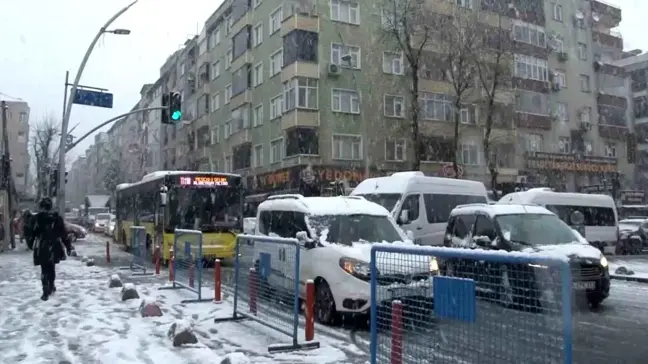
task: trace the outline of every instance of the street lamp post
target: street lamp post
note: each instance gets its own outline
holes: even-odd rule
[[[107,28],[118,18],[139,1],[135,0],[112,16],[98,32],[86,52],[77,71],[74,82],[71,88],[69,98],[66,105],[61,127],[61,139],[59,149],[59,158],[57,198],[59,213],[65,213],[65,190],[64,186],[65,182],[65,145],[67,138],[69,120],[74,98],[84,69],[93,50],[100,37],[105,33],[109,33],[121,35],[131,34],[129,30],[123,29],[108,30]]]

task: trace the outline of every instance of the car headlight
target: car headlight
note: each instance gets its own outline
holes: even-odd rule
[[[602,256],[600,260],[600,262],[601,266],[605,268],[606,267],[608,266],[608,262],[605,256]]]
[[[339,259],[339,267],[348,273],[360,279],[367,280],[370,275],[370,267],[369,263],[358,260],[352,258],[344,257]]]
[[[429,270],[430,272],[435,274],[439,272],[439,267],[437,259],[434,257],[432,257],[429,263]]]
[[[81,229],[82,234],[85,234],[83,235],[87,234],[87,230],[84,228]]]

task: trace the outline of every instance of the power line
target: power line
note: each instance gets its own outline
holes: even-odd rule
[[[25,101],[22,98],[16,97],[0,92],[0,95],[19,101]]]

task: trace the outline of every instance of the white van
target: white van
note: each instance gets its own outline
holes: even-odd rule
[[[300,295],[304,297],[306,280],[313,280],[315,284],[316,318],[320,323],[333,323],[340,312],[368,314],[370,306],[370,270],[371,248],[374,243],[388,243],[412,245],[386,209],[361,197],[304,197],[300,195],[278,195],[270,197],[258,206],[255,235],[288,238],[297,238],[300,242]],[[413,255],[398,259],[398,265],[392,261],[401,254],[394,254],[391,261],[379,260],[376,265],[382,279],[393,280],[390,290],[394,298],[408,296],[421,291],[421,281],[426,281],[438,271],[436,260],[428,256]],[[294,260],[286,257],[285,245],[266,243],[254,243],[254,262],[260,266],[257,271],[272,272],[264,279],[272,288],[289,292],[293,290],[293,282],[284,278],[293,276]]]
[[[399,172],[387,177],[370,178],[363,181],[352,191],[351,196],[362,196],[368,200],[378,203],[390,211],[397,222],[405,231],[411,231],[416,243],[422,245],[442,245],[447,223],[450,213],[456,206],[474,203],[488,203],[487,191],[483,183],[469,180],[425,176],[422,172],[415,171],[413,172]]]
[[[604,252],[614,253],[614,248],[618,239],[618,216],[614,199],[608,195],[556,192],[549,188],[534,188],[527,191],[511,193],[504,196],[499,200],[497,204],[533,204],[542,206],[553,212],[562,220],[571,226],[570,216],[575,211],[580,211],[584,216],[585,238],[596,247],[604,247]]]

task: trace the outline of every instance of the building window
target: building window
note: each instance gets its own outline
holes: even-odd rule
[[[227,173],[231,173],[233,169],[232,168],[232,157],[230,156],[226,156],[225,159],[224,167],[225,171],[223,172]]]
[[[263,165],[263,145],[257,145],[255,146],[254,146],[252,162],[252,166],[256,168],[257,167],[262,167]]]
[[[216,144],[220,142],[219,137],[219,128],[217,127],[211,130],[211,144]]]
[[[298,29],[296,29],[283,36],[283,50],[282,65],[285,66],[292,64],[299,61],[304,62],[309,62],[318,63],[319,33]]]
[[[25,112],[20,112],[19,115],[19,122],[22,123],[26,123],[28,118],[28,114]]]
[[[579,116],[581,123],[590,123],[591,121],[591,108],[589,107],[585,107],[583,108],[582,108],[579,114]]]
[[[561,71],[558,70],[554,72],[554,82],[558,85],[559,85],[561,89],[567,88],[567,81],[565,72],[560,70]]]
[[[227,104],[229,103],[232,96],[232,85],[230,84],[228,84],[225,89],[225,104]]]
[[[264,63],[260,62],[254,66],[253,77],[253,86],[255,87],[261,85],[263,81],[263,64]]]
[[[280,49],[271,54],[270,59],[270,69],[269,67],[270,77],[271,77],[281,72],[283,65],[283,51],[284,50]]]
[[[525,150],[531,152],[541,152],[543,149],[543,139],[542,135],[538,134],[529,134],[524,138],[525,142]]]
[[[422,93],[420,100],[421,106],[422,118],[425,119],[430,120],[451,121],[453,116],[454,102],[454,98],[445,94],[435,93]]]
[[[404,57],[402,52],[389,52],[385,51],[383,54],[383,72],[388,74],[403,75],[404,73]]]
[[[258,104],[260,105],[255,106],[253,112],[253,127],[256,127],[262,125],[264,116],[263,111],[263,104]]]
[[[404,97],[395,95],[384,95],[384,115],[388,117],[396,117],[400,118],[404,117]]]
[[[284,111],[288,111],[296,108],[313,109],[317,109],[318,91],[318,79],[304,78],[300,77],[291,80],[284,83]]]
[[[360,113],[360,101],[358,92],[354,90],[332,89],[332,109],[334,112],[338,112],[358,114]]]
[[[580,74],[580,83],[581,91],[586,92],[591,92],[590,79],[589,75]]]
[[[217,45],[220,43],[221,34],[220,32],[220,28],[217,28],[212,31],[209,41],[209,48],[212,49]]]
[[[549,102],[547,94],[529,91],[517,90],[515,101],[516,111],[525,113],[541,115],[549,115]]]
[[[212,81],[220,76],[220,61],[217,61],[213,63],[211,71],[212,73]]]
[[[406,139],[389,139],[385,141],[385,161],[406,161]]]
[[[212,112],[218,110],[220,107],[220,93],[218,92],[213,95],[212,96],[212,101],[211,99],[212,107]]]
[[[248,129],[250,125],[250,109],[248,105],[246,105],[231,111],[231,115],[232,129],[232,134],[242,130]]]
[[[615,143],[607,142],[606,144],[605,142],[604,152],[606,157],[616,158],[617,156],[616,145]]]
[[[588,59],[587,50],[587,44],[578,42],[577,49],[579,59],[582,60],[586,60]]]
[[[562,22],[563,20],[563,10],[562,6],[556,3],[553,3],[553,19]]]
[[[519,21],[514,21],[513,30],[513,36],[514,40],[525,43],[533,45],[538,47],[545,48],[546,46],[546,36],[544,28],[536,25]]]
[[[253,34],[253,44],[255,47],[260,45],[262,43],[263,39],[263,23],[259,23],[254,27]]]
[[[479,150],[478,146],[474,143],[461,143],[461,164],[466,165],[479,165]]]
[[[358,160],[362,159],[362,137],[358,135],[344,135],[334,134],[332,138],[333,144],[332,148],[333,154],[333,159],[342,160]]]
[[[319,155],[319,136],[316,128],[298,127],[286,131],[285,142],[285,156],[304,155]]]
[[[460,7],[467,9],[472,9],[472,0],[457,0],[457,6]]]
[[[232,135],[231,120],[229,120],[225,122],[223,128],[223,135],[224,139],[227,139]]]
[[[271,151],[270,158],[270,164],[279,162],[283,159],[284,151],[284,143],[283,138],[279,138],[272,141],[271,140],[270,147]]]
[[[477,108],[472,105],[465,105],[467,106],[463,107],[459,110],[460,118],[460,122],[463,124],[476,124],[477,119],[476,116],[476,112]]]
[[[515,65],[514,76],[522,78],[529,79],[546,82],[548,81],[548,64],[546,60],[541,59],[525,55],[515,54]]]
[[[360,24],[360,16],[359,3],[355,1],[343,0],[330,0],[330,16],[331,20],[345,23],[354,24]]]
[[[586,140],[587,141],[583,141],[583,146],[584,148],[583,153],[586,155],[592,155],[593,147],[592,141]]]
[[[269,23],[269,35],[271,35],[278,31],[281,27],[281,25],[283,18],[283,8],[280,6],[270,14]]]
[[[331,63],[344,67],[358,69],[360,69],[361,65],[361,51],[359,47],[355,46],[346,45],[335,43],[331,43]],[[343,59],[343,57],[351,57],[347,59]]]
[[[280,94],[270,100],[270,120],[272,120],[280,117],[282,114],[283,95]]]
[[[567,154],[571,153],[572,150],[571,145],[571,141],[570,137],[559,137],[558,145],[558,152],[560,153]]]
[[[228,69],[230,68],[232,60],[233,55],[231,47],[227,52],[225,58],[225,68]]]
[[[557,102],[555,108],[554,114],[554,118],[559,121],[566,122],[568,119],[568,108],[566,103],[561,102]]]

